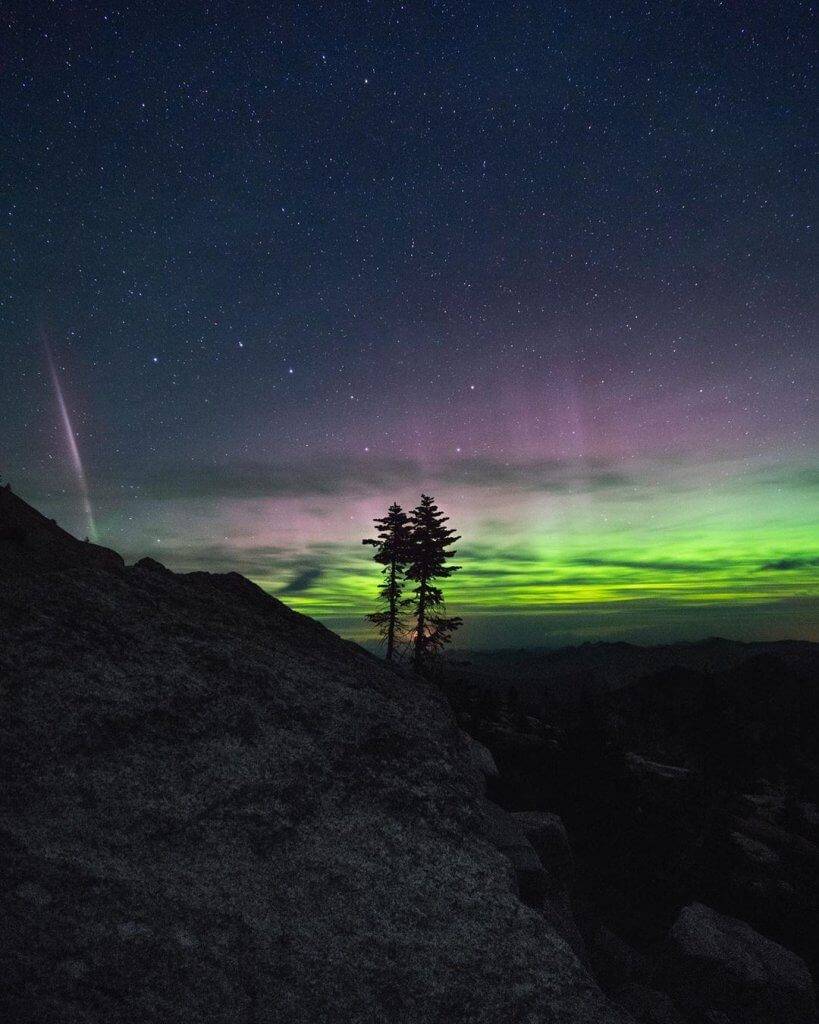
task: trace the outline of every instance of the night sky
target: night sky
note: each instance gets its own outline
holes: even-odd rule
[[[16,491],[68,528],[137,558],[147,553],[176,569],[238,570],[349,636],[363,639],[378,574],[360,540],[392,499],[412,506],[423,488],[434,495],[462,534],[460,572],[446,588],[452,609],[466,618],[461,643],[498,646],[618,639],[819,637],[816,205],[814,31],[808,3],[252,3],[103,5],[58,3],[4,6],[0,31],[0,253],[0,472]]]

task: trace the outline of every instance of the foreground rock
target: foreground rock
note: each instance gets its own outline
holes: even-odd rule
[[[549,812],[527,811],[513,813],[512,817],[531,844],[549,877],[551,891],[564,892],[571,887],[574,867],[572,853],[567,833],[564,824],[558,815]]]
[[[464,732],[463,737],[469,748],[471,761],[474,768],[483,776],[484,780],[488,780],[497,778],[499,774],[498,769],[493,756],[489,750],[482,744]]]
[[[508,859],[514,875],[516,890],[523,901],[532,906],[538,907],[551,886],[544,867],[531,844],[513,816],[492,803],[487,803],[485,810],[485,835],[488,841]]]
[[[668,990],[678,1004],[692,1012],[715,1011],[734,1024],[806,1024],[815,1020],[815,1005],[811,977],[803,961],[795,954],[759,934],[743,922],[724,916],[701,904],[695,903],[684,908],[670,931],[661,970]]]
[[[22,1024],[288,1022],[610,1022],[623,1021],[552,926],[515,896],[511,862],[487,839],[483,780],[441,697],[388,672],[376,660],[268,596],[240,576],[174,575],[151,563],[128,569],[107,556],[51,558],[33,534],[7,531],[0,546],[0,880],[0,1019]]]

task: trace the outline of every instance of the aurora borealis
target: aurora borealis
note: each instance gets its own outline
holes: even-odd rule
[[[534,643],[626,635],[657,640],[668,634],[697,636],[710,625],[741,635],[782,635],[782,629],[812,630],[817,582],[816,532],[812,522],[817,480],[805,472],[788,479],[775,470],[736,476],[730,466],[709,466],[719,481],[695,491],[685,479],[690,468],[654,466],[616,481],[610,471],[580,468],[576,480],[548,487],[518,490],[512,503],[503,488],[475,487],[453,497],[451,512],[473,542],[461,544],[459,560],[465,569],[448,587],[452,602],[472,615],[465,642],[477,645],[525,638]],[[369,607],[373,584],[373,569],[353,550],[354,537],[342,547],[331,570],[290,603],[321,617],[347,616],[349,607]],[[344,621],[345,628],[363,637],[367,632]]]
[[[377,571],[360,543],[368,521],[393,494],[409,504],[423,487],[448,496],[448,510],[464,536],[457,561],[464,567],[447,588],[452,608],[467,613],[463,643],[471,646],[538,645],[602,638],[624,638],[647,642],[720,633],[738,638],[814,637],[819,594],[815,512],[819,475],[808,463],[714,460],[697,464],[684,458],[619,461],[584,460],[492,465],[467,459],[424,470],[410,462],[315,461],[311,472],[279,466],[234,467],[221,471],[200,467],[188,476],[152,476],[122,497],[123,486],[104,492],[100,528],[107,541],[135,559],[147,553],[180,570],[240,571],[299,610],[315,616],[346,635],[364,641],[371,637],[362,616],[371,607]],[[81,532],[80,511],[72,509],[69,495],[35,494],[40,503],[62,510],[62,520]]]
[[[423,489],[434,496],[463,536],[457,561],[465,568],[445,588],[467,646],[541,645],[598,639],[819,638],[819,473],[816,401],[815,177],[810,80],[811,12],[807,5],[634,5],[478,4],[445,5],[255,5],[181,13],[53,4],[11,17],[0,87],[8,130],[2,231],[7,258],[0,330],[3,479],[63,525],[84,536],[93,515],[100,540],[134,559],[149,554],[176,569],[237,570],[348,636],[364,640],[378,573],[360,542],[393,499],[412,506]]]

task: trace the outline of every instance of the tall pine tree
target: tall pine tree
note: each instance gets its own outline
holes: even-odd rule
[[[419,505],[409,513],[411,536],[406,576],[417,584],[414,590],[414,612],[416,621],[413,631],[413,664],[419,672],[428,660],[450,641],[452,632],[462,624],[462,618],[446,616],[443,594],[436,581],[452,576],[461,567],[446,564],[455,553],[450,547],[461,538],[445,525],[449,520],[439,509],[429,495],[422,495]]]
[[[408,516],[397,503],[392,503],[385,517],[374,519],[377,530],[377,538],[363,539],[362,544],[375,546],[374,560],[385,567],[382,571],[383,580],[378,593],[381,606],[378,611],[368,614],[367,618],[377,626],[380,634],[386,643],[386,659],[390,662],[393,658],[396,640],[406,632],[406,624],[401,613],[411,602],[403,597],[404,571],[409,555],[410,529]]]

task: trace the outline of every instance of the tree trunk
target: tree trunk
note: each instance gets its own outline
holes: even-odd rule
[[[396,611],[395,585],[396,575],[396,564],[395,557],[393,557],[390,566],[390,585],[389,608],[389,616],[387,637],[386,660],[391,661],[393,657]]]
[[[420,579],[417,625],[414,655],[414,666],[416,671],[420,671],[422,662],[425,621],[426,587],[426,578]]]

